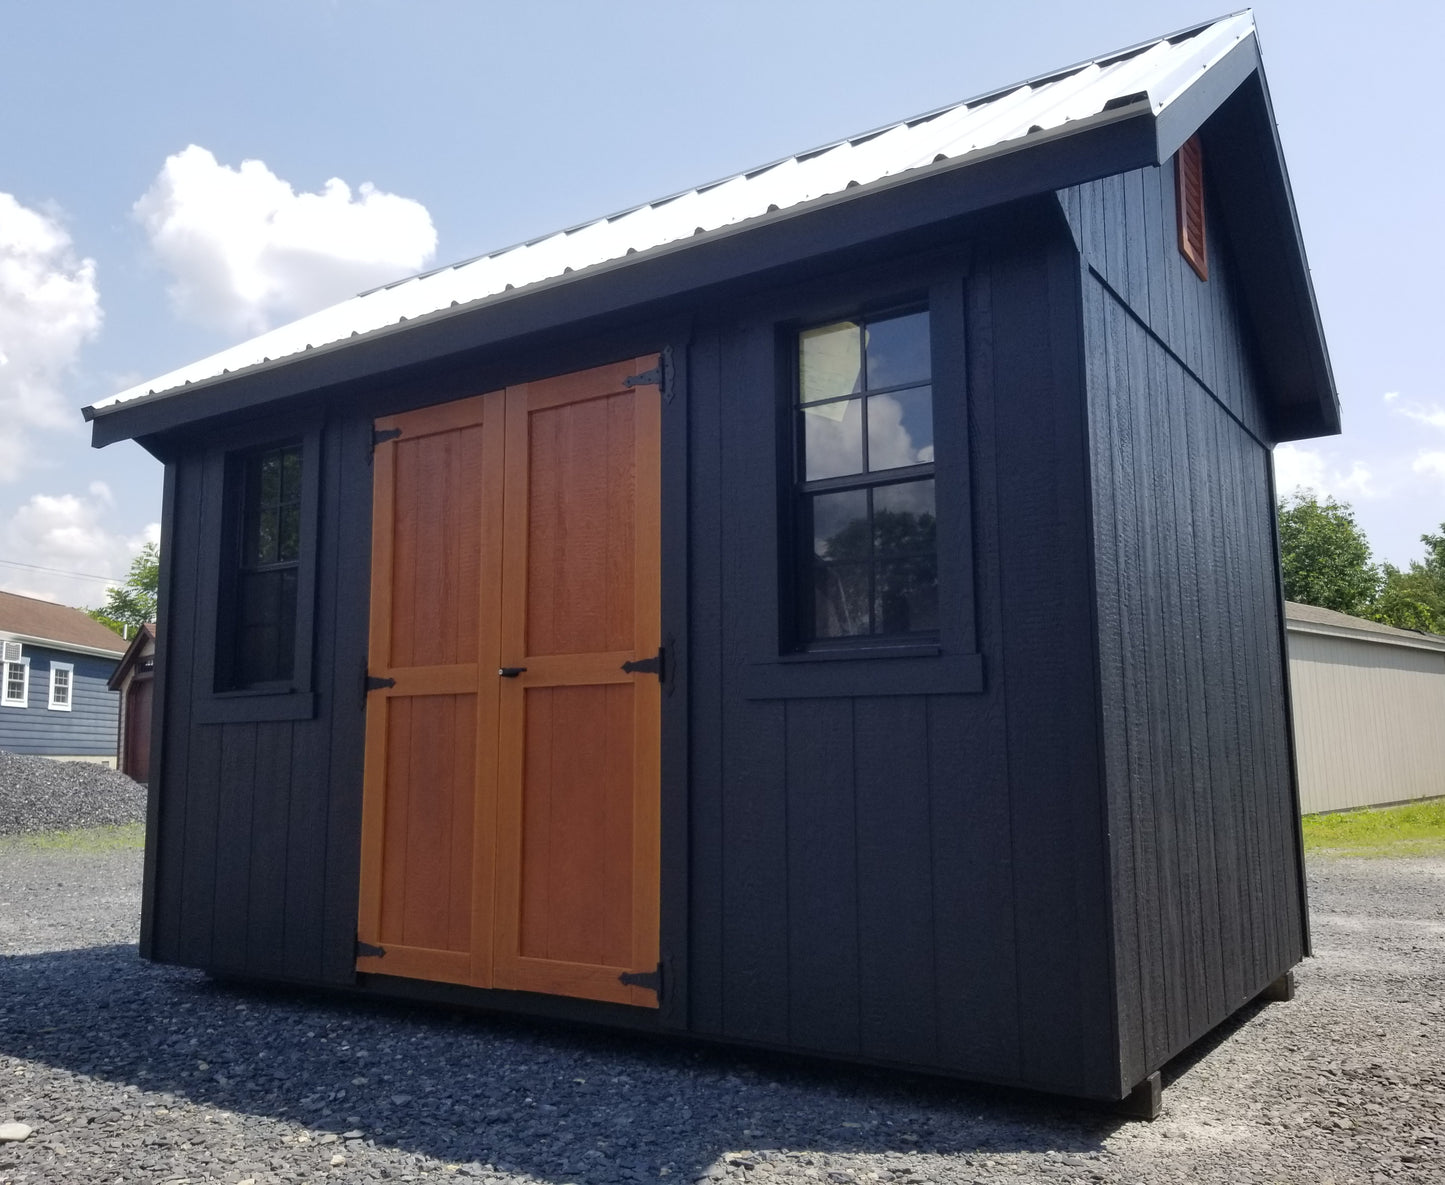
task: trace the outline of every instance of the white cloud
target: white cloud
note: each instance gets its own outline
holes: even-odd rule
[[[1376,487],[1373,472],[1360,460],[1353,460],[1346,471],[1332,465],[1320,450],[1303,448],[1290,442],[1275,447],[1273,454],[1277,492],[1283,497],[1297,490],[1312,491],[1322,497],[1332,497],[1344,501],[1381,496],[1381,491]]]
[[[263,333],[274,321],[303,315],[423,268],[434,256],[437,238],[428,210],[417,201],[378,190],[368,181],[354,193],[344,181],[334,177],[317,193],[297,192],[259,160],[244,160],[238,169],[219,163],[210,151],[193,144],[169,158],[148,191],[134,205],[133,212],[145,229],[153,250],[172,278],[169,291],[177,316],[237,333]]]
[[[93,259],[79,259],[65,230],[51,217],[21,205],[12,195],[0,192],[0,421],[6,429],[0,436],[0,481],[14,481],[30,466],[33,453],[26,430],[78,427],[80,423],[72,400],[64,393],[63,384],[84,343],[98,332],[102,317]]]
[[[159,542],[159,523],[149,524],[133,536],[114,531],[104,523],[103,516],[113,506],[113,495],[105,482],[91,482],[87,494],[31,495],[0,528],[0,556],[8,560],[23,559],[26,568],[7,563],[0,566],[0,584],[5,590],[71,605],[94,606],[105,600],[106,582],[92,577],[124,578],[135,555],[145,542]]]
[[[1416,402],[1392,407],[1392,411],[1407,418],[1437,429],[1445,429],[1445,409],[1434,403],[1427,405]]]
[[[1412,470],[1418,475],[1437,481],[1445,482],[1445,451],[1421,451],[1412,462]]]
[[[1388,404],[1395,402],[1399,397],[1399,391],[1391,391],[1383,393],[1383,401]]]

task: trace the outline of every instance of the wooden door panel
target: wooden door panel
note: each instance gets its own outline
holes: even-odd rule
[[[388,697],[383,708],[387,717],[389,810],[385,819],[383,885],[380,937],[382,945],[469,952],[474,868],[472,815],[475,803],[476,696]]]
[[[392,579],[392,635],[388,666],[398,668],[433,666],[477,660],[480,570],[483,427],[478,425],[441,434],[397,439],[395,446],[394,557]]]
[[[527,652],[532,656],[628,650],[634,643],[634,532],[636,485],[634,468],[636,401],[649,395],[626,392],[530,412],[528,557],[526,589]]]
[[[623,664],[656,656],[660,645],[660,392],[625,380],[658,364],[652,356],[381,420],[375,457],[370,674],[387,683],[368,694],[359,939],[386,952],[358,956],[358,970],[657,1007],[657,991],[623,980],[658,967],[660,681],[655,673],[622,671]]]
[[[653,357],[508,389],[501,652],[504,666],[526,668],[500,689],[495,985],[657,1007],[656,991],[624,982],[622,976],[656,972],[658,961],[658,764],[661,692],[656,674],[622,672],[622,663],[656,656],[660,642],[660,398],[655,386],[628,387],[626,378],[654,367]]]
[[[633,847],[633,692],[629,685],[535,687],[526,692],[524,759],[520,954],[527,957],[622,967],[631,966]]]
[[[501,478],[502,396],[498,393],[377,421],[378,431],[400,434],[377,445],[374,458],[372,606],[368,674],[391,683],[368,694],[363,814],[362,865],[358,938],[386,954],[358,956],[358,970],[461,983],[479,982],[489,974],[491,952],[490,891],[495,843],[488,768],[496,759],[496,633],[481,622],[496,622]]]

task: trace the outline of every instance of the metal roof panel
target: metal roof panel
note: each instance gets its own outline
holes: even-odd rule
[[[1088,119],[1143,93],[1156,116],[1240,41],[1255,34],[1252,14],[1244,12],[1020,84],[739,173],[697,188],[361,294],[118,393],[87,410],[92,413],[149,396],[166,395],[243,370],[277,365],[312,348],[334,345],[451,308],[477,304],[526,287],[658,249],[778,211],[794,211],[941,161],[965,162],[970,155],[1022,146],[1031,135]]]

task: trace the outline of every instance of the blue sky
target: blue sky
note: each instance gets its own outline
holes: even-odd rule
[[[160,467],[131,442],[92,451],[78,408],[355,291],[432,265],[468,257],[1222,14],[1213,4],[1166,0],[990,5],[920,0],[736,3],[390,0],[249,0],[245,3],[51,1],[4,6],[0,24],[0,358],[0,588],[88,605],[104,598],[102,577],[120,575],[159,519]],[[1445,391],[1437,358],[1445,257],[1435,111],[1445,6],[1423,0],[1262,0],[1254,10],[1346,421],[1343,436],[1286,447],[1278,458],[1282,486],[1300,481],[1351,502],[1379,557],[1401,564],[1420,554],[1419,535],[1445,521]]]

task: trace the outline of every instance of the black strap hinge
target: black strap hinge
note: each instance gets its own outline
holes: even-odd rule
[[[387,953],[383,947],[366,943],[358,938],[355,943],[355,953],[356,957],[382,958]]]
[[[625,972],[619,975],[618,979],[620,983],[626,986],[638,987],[653,991],[661,1001],[664,983],[663,965],[660,961],[655,970],[648,972]]]
[[[363,671],[361,705],[365,711],[369,693],[373,691],[395,686],[395,679],[388,677],[379,677],[370,675],[364,667]]]
[[[659,356],[659,364],[651,370],[626,378],[623,383],[628,388],[651,385],[659,387],[665,401],[670,402],[674,393],[672,352],[670,346],[663,348]]]
[[[665,663],[665,648],[660,647],[656,655],[650,658],[638,660],[630,660],[623,663],[621,668],[624,673],[649,673],[657,675],[659,681],[664,681],[666,672]]]
[[[376,447],[381,444],[395,439],[401,436],[403,429],[397,428],[389,429],[374,429],[367,457],[369,464],[373,458]]]

